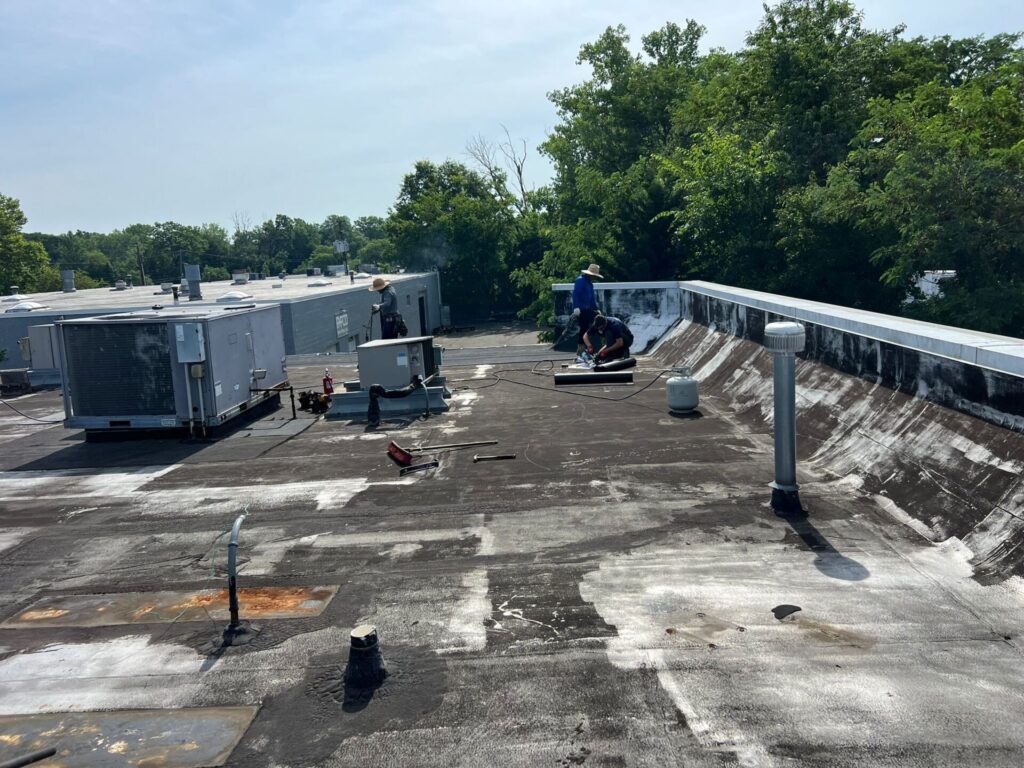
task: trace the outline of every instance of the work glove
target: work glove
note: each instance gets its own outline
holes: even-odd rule
[[[602,348],[597,354],[597,358],[602,361],[606,356],[608,351]]]
[[[372,312],[377,314],[380,310],[380,304],[373,304],[372,307]]]
[[[575,307],[572,313],[572,317],[577,318],[579,317],[580,313],[580,309]]]
[[[592,346],[588,346],[587,348],[587,352],[591,355],[595,354],[594,353],[594,349]]]

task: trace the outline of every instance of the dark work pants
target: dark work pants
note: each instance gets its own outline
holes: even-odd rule
[[[398,339],[398,319],[396,315],[386,315],[381,314],[381,327],[382,339]]]
[[[603,360],[607,361],[621,358],[624,359],[630,357],[629,346],[623,346],[605,355]]]
[[[579,317],[579,330],[577,336],[577,341],[578,345],[584,345],[583,335],[589,330],[597,313],[597,309],[581,309]]]

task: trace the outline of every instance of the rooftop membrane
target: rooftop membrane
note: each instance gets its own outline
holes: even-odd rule
[[[215,442],[171,440],[86,444],[81,435],[10,412],[0,418],[0,620],[82,596],[196,591],[224,587],[224,532],[242,511],[238,584],[244,588],[339,586],[317,615],[267,620],[248,646],[218,647],[224,619],[184,616],[173,623],[13,627],[0,630],[0,714],[18,717],[130,709],[185,713],[196,707],[259,707],[224,764],[230,766],[850,766],[1018,766],[1024,759],[1023,589],[1011,557],[1024,461],[1021,435],[809,361],[797,361],[798,479],[807,516],[779,517],[768,506],[772,468],[770,356],[761,346],[684,321],[639,362],[633,386],[553,387],[561,360],[511,362],[507,350],[447,356],[444,370],[455,393],[448,414],[384,422],[380,429],[273,410]],[[390,676],[373,694],[353,702],[343,684],[350,630],[360,624],[375,624]],[[494,439],[493,453],[516,453],[517,459],[474,464],[472,451],[441,451],[439,468],[402,477],[386,456],[386,444],[425,445]],[[665,369],[690,364],[701,384],[701,404],[691,415],[670,414],[665,404]],[[60,411],[56,393],[12,400],[25,415],[46,421]],[[85,741],[49,725],[42,740],[68,759]],[[319,380],[320,362],[289,370],[296,384]],[[0,759],[14,758],[22,747],[0,738]]]

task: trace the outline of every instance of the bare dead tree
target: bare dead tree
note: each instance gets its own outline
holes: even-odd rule
[[[496,189],[501,190],[504,186],[504,173],[497,159],[498,150],[491,142],[482,135],[478,135],[467,142],[466,149],[467,154],[480,168],[487,176]]]
[[[521,215],[529,211],[529,201],[524,173],[528,153],[525,139],[521,141],[521,147],[514,142],[507,127],[502,125],[506,140],[496,145],[480,134],[467,142],[466,153],[488,177],[495,189],[502,193],[507,193],[507,179],[511,176],[514,180],[516,191],[513,197],[515,207]]]
[[[243,211],[235,211],[232,216],[232,222],[236,234],[240,232],[249,232],[252,228],[252,220],[248,213]]]
[[[525,163],[528,155],[525,139],[521,140],[521,150],[514,144],[507,126],[502,125],[505,135],[505,141],[498,146],[512,172],[518,191],[518,206],[521,215],[528,210],[529,205],[524,174]]]

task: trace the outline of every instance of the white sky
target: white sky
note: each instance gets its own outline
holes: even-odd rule
[[[280,213],[320,222],[327,214],[384,215],[394,201],[403,175],[419,160],[465,159],[466,141],[479,134],[497,141],[503,124],[529,147],[528,175],[534,186],[547,182],[551,169],[534,149],[557,121],[546,93],[588,77],[574,62],[581,44],[595,40],[608,25],[625,23],[634,40],[668,22],[694,18],[708,28],[705,44],[736,50],[763,15],[760,0],[735,0],[729,4],[650,0],[523,0],[499,3],[485,0],[357,1],[127,0],[0,0],[0,193],[19,198],[29,221],[25,231],[110,230],[134,223],[172,220],[193,224],[210,221],[229,226],[236,212],[256,222]],[[1024,29],[1024,3],[1014,0],[960,3],[913,0],[861,0],[868,27],[883,28],[905,22],[908,35],[986,35]]]

